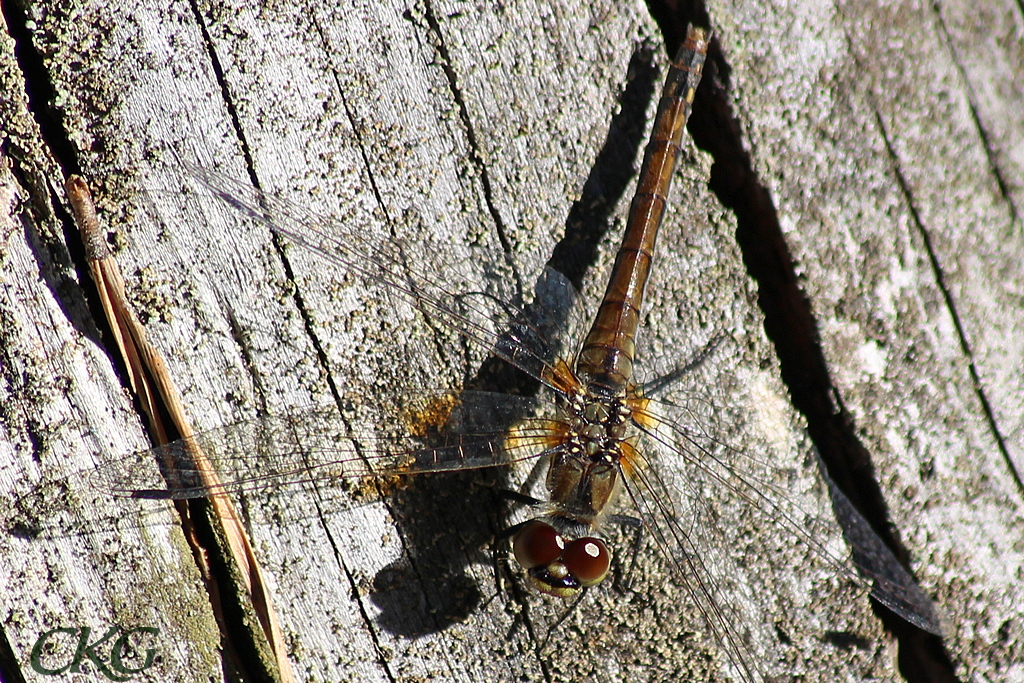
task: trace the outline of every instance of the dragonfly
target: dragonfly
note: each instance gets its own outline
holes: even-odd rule
[[[347,433],[323,428],[339,422],[336,409],[311,410],[296,416],[269,416],[207,432],[100,468],[93,473],[95,485],[105,491],[140,498],[184,499],[292,482],[381,477],[535,464],[529,480],[543,479],[543,499],[534,500],[537,516],[510,529],[511,551],[530,585],[542,593],[563,598],[579,597],[608,576],[612,553],[603,537],[615,522],[636,526],[653,539],[741,681],[763,680],[742,639],[738,612],[725,597],[722,577],[706,543],[713,534],[700,526],[712,519],[692,482],[701,481],[758,510],[823,555],[839,572],[870,584],[873,595],[917,623],[930,623],[930,606],[910,578],[867,560],[882,551],[861,552],[856,569],[821,546],[814,528],[784,503],[785,491],[741,472],[735,461],[744,458],[699,421],[712,407],[705,401],[673,406],[698,424],[668,416],[657,398],[692,366],[688,365],[643,385],[635,378],[636,342],[658,234],[708,48],[709,32],[692,26],[668,70],[621,245],[602,302],[579,346],[560,341],[575,294],[571,283],[555,271],[546,271],[531,306],[505,301],[484,292],[453,293],[438,276],[411,270],[400,244],[359,233],[201,166],[186,167],[202,187],[247,217],[350,272],[375,282],[538,382],[544,393],[534,396],[473,391],[409,394],[408,401],[432,428],[392,436]],[[197,448],[205,452],[221,477],[213,485],[191,458]],[[659,451],[675,453],[686,471],[670,475],[659,468]],[[615,514],[620,497],[629,501],[637,517]]]

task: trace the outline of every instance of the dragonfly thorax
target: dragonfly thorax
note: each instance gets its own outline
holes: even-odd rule
[[[567,397],[563,407],[561,444],[550,455],[546,482],[554,518],[561,518],[566,526],[576,525],[591,529],[597,526],[599,519],[616,495],[620,480],[619,474],[624,445],[632,438],[635,429],[628,406],[623,400],[579,392]]]
[[[622,398],[615,396],[610,397],[600,393],[586,392],[572,396],[568,402],[568,420],[570,437],[582,455],[592,460],[605,459],[614,464],[618,462],[617,452],[619,443],[631,436],[634,427],[631,417],[631,411]]]

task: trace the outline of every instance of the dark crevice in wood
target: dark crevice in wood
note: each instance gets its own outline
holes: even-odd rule
[[[0,627],[0,680],[4,683],[27,683],[17,657],[4,629]]]
[[[999,189],[1000,195],[1007,206],[1012,222],[1018,225],[1021,221],[1021,217],[1008,184],[1003,174],[1002,169],[998,161],[987,131],[981,120],[979,112],[972,97],[968,97],[968,107],[986,155],[990,171]],[[970,91],[970,84],[961,70],[968,91]]]
[[[263,635],[248,591],[244,586],[226,543],[210,518],[214,513],[209,499],[192,499],[177,502],[175,507],[184,524],[192,526],[199,547],[191,548],[201,572],[204,562],[197,554],[203,552],[209,573],[204,573],[204,582],[220,628],[224,653],[222,657],[222,668],[227,681],[279,683],[280,675],[275,666],[269,642]]]
[[[438,544],[437,528],[457,529],[476,538],[465,543],[466,547],[481,545],[493,534],[493,528],[487,528],[483,520],[465,523],[470,518],[464,491],[495,473],[437,473],[429,477],[414,477],[399,492],[385,497],[385,504],[391,516],[398,524],[403,551],[400,560],[383,568],[375,575],[369,597],[381,613],[371,621],[361,596],[356,601],[380,656],[380,663],[387,676],[393,677],[376,635],[378,629],[403,638],[416,638],[428,633],[437,633],[465,620],[475,610],[481,599],[479,588],[467,573],[464,558],[454,559],[449,547]],[[509,248],[499,216],[493,207],[490,186],[469,120],[468,110],[461,98],[447,52],[443,48],[438,24],[432,17],[425,22],[417,22],[418,30],[432,34],[452,93],[459,106],[475,166],[479,168],[488,205],[507,258]],[[372,191],[388,225],[394,225],[376,181],[373,164],[361,134],[362,127],[344,93],[344,85],[335,73],[335,82],[347,119],[359,142],[359,150]],[[443,357],[448,350],[440,345],[441,331],[435,328],[433,336],[437,357]],[[333,48],[318,25],[325,53]],[[356,596],[354,578],[345,566],[345,570]],[[426,324],[433,326],[429,311],[423,311]],[[406,11],[405,19],[413,21],[412,12]],[[422,608],[409,610],[410,603]]]
[[[250,148],[246,140],[239,115],[234,103],[221,61],[216,51],[215,41],[211,35],[204,17],[200,8],[195,1],[189,3],[196,26],[201,33],[203,44],[206,48],[208,62],[213,71],[215,81],[221,92],[221,99],[226,109],[234,134],[239,143],[239,149],[243,156],[250,181],[254,187],[259,187],[258,179],[255,172],[255,167]]]
[[[988,132],[982,121],[976,104],[977,100],[970,80],[955,48],[956,42],[950,33],[943,17],[940,4],[936,1],[931,5],[946,45],[951,46],[950,53],[950,61],[954,64],[968,94],[967,103],[971,116],[984,148],[990,171],[999,188],[1002,199],[1006,202],[1013,222],[1018,225],[1021,220],[1021,215],[1014,201],[1007,182],[1004,176],[995,151],[990,141]],[[1018,2],[1018,5],[1024,7],[1024,3]]]
[[[304,330],[314,349],[335,403],[339,407],[340,414],[344,415],[344,400],[340,389],[331,372],[328,355],[316,332],[316,327],[303,298],[285,249],[284,241],[275,231],[272,236],[273,243],[287,280],[295,285],[292,289],[296,309],[303,323]],[[250,182],[257,190],[261,189],[253,157],[212,38],[199,10],[193,5],[194,16],[203,36],[210,62],[244,159]],[[262,403],[264,394],[260,389],[261,385],[248,351],[248,345],[232,311],[227,309],[226,314],[231,321],[233,334]],[[341,556],[317,497],[316,508],[320,523],[354,594],[355,590],[354,580],[349,570],[341,560]],[[371,636],[382,669],[389,678],[394,679],[376,637],[372,623],[361,602],[357,601],[368,632]],[[252,638],[261,638],[260,634],[249,635],[249,631],[240,631],[242,648],[251,647],[255,644]],[[244,619],[226,619],[230,625],[243,624],[253,621]],[[371,175],[371,182],[376,198],[380,199],[379,193]],[[232,580],[228,574],[222,573],[220,580]],[[347,114],[352,119],[348,104],[344,103]],[[224,608],[231,607],[237,612],[241,605],[231,605]],[[239,600],[244,599],[244,592],[238,591]],[[324,36],[318,24],[317,29],[322,40]]]
[[[263,375],[258,366],[258,362],[254,359],[248,331],[237,317],[233,308],[222,300],[221,305],[223,315],[228,324],[230,336],[239,352],[242,364],[253,388],[253,393],[257,398],[259,407],[257,411],[261,414],[267,414],[268,408],[266,401],[267,394],[263,380]]]
[[[1019,491],[1024,496],[1024,478],[1014,462],[986,393],[953,298],[946,285],[946,280],[928,234],[921,220],[908,185],[902,173],[896,153],[884,128],[880,114],[876,111],[876,119],[881,130],[899,183],[904,193],[916,227],[924,242],[931,266],[944,299],[952,317],[963,352],[970,359],[969,370],[975,390],[992,434],[1002,457]],[[990,171],[998,186],[1002,199],[1006,203],[1012,224],[1020,224],[1021,218],[999,164],[985,128],[980,118],[971,84],[954,49],[951,57],[969,94],[968,105],[973,121],[985,151]],[[933,7],[947,45],[954,45],[953,40],[942,17],[940,6],[936,2]]]
[[[345,576],[352,602],[356,605],[359,612],[360,618],[365,625],[367,633],[372,643],[379,667],[391,683],[397,683],[398,679],[393,672],[387,655],[378,635],[373,619],[366,609],[365,602],[361,595],[358,579],[344,562],[342,554],[333,537],[328,533],[337,564]],[[326,530],[327,526],[318,503],[317,508],[321,523]]]
[[[42,54],[35,48],[25,11],[20,2],[10,0],[0,3],[8,30],[15,43],[14,53],[23,76],[30,109],[40,129],[42,137],[62,167],[65,176],[81,173],[76,149],[67,134],[63,114],[60,109],[54,106],[56,94],[50,74]]]
[[[468,515],[466,489],[495,473],[475,473],[445,473],[413,478],[395,495],[382,495],[389,514],[397,523],[403,548],[402,559],[383,568],[375,576],[368,597],[379,609],[378,617],[371,618],[350,568],[345,564],[322,514],[321,519],[343,572],[348,579],[361,616],[374,644],[382,671],[393,681],[394,676],[377,635],[379,630],[404,638],[416,638],[428,633],[437,633],[466,620],[482,599],[479,588],[466,573],[467,562],[454,559],[448,548],[437,543],[437,528],[460,529],[462,533],[474,535],[477,540],[467,541],[466,548],[482,544],[493,532],[482,519],[467,525]],[[336,90],[348,122],[356,137],[358,149],[373,196],[389,227],[395,225],[377,182],[373,163],[362,134],[363,127],[345,93],[345,86],[338,73],[333,72]],[[448,63],[448,53],[439,48],[450,88],[459,105],[469,140],[472,158],[481,172],[487,201],[497,225],[506,259],[509,255],[503,227],[491,200],[490,187],[469,120],[468,111],[457,90],[454,71]],[[346,412],[343,397],[335,386],[326,357],[311,328],[306,331],[313,339],[331,386],[332,393],[342,415]],[[421,309],[424,321],[435,331],[431,336],[437,357],[444,357],[449,350],[441,345],[442,333],[435,325],[427,307]],[[435,41],[441,41],[439,26],[432,18],[425,23],[418,22],[417,29],[435,34]],[[326,55],[334,48],[319,23],[314,23]],[[401,268],[405,273],[413,270],[403,261]],[[404,259],[404,250],[397,248],[398,257]],[[420,609],[408,609],[409,603],[418,605]],[[413,20],[411,12],[406,11],[405,19]],[[299,300],[300,310],[306,310]]]
[[[512,258],[513,250],[507,228],[497,208],[487,166],[485,162],[469,110],[458,82],[452,59],[431,3],[425,0],[423,7],[423,17],[426,21],[430,31],[435,37],[434,45],[438,54],[438,62],[448,82],[449,90],[458,109],[459,117],[465,131],[468,147],[468,156],[480,179],[487,210],[493,222],[507,264],[515,275],[518,297],[522,298],[521,285],[522,280]]]
[[[714,157],[709,185],[722,204],[736,215],[738,243],[748,272],[758,285],[758,303],[764,314],[766,334],[776,349],[782,378],[789,391],[793,405],[806,419],[810,436],[825,462],[828,474],[904,566],[908,566],[908,554],[888,516],[888,510],[871,461],[871,455],[858,437],[856,426],[830,376],[810,300],[802,288],[769,191],[759,179],[744,144],[744,133],[729,101],[730,68],[716,39],[712,38],[703,81],[698,91],[688,129],[698,147]],[[911,625],[872,599],[874,612],[899,641],[899,664],[902,675],[912,681],[956,681],[954,668],[940,638]],[[663,29],[668,44],[683,35],[688,22],[709,25],[706,10],[698,3],[661,3],[651,0],[652,13]]]
[[[95,284],[89,276],[86,253],[73,218],[52,186],[47,172],[39,168],[31,153],[24,150],[11,138],[0,143],[4,156],[11,160],[10,170],[29,200],[19,215],[25,231],[26,243],[32,251],[40,279],[46,283],[67,319],[79,333],[100,347],[104,348],[103,339],[112,339]],[[128,386],[127,369],[117,353],[110,355],[113,365],[124,386]],[[78,274],[77,280],[70,275],[71,268]],[[54,226],[54,231],[46,231],[45,226]]]
[[[190,5],[196,25],[200,31],[210,65],[213,71],[215,80],[221,92],[221,98],[227,113],[241,153],[245,162],[245,166],[251,185],[258,190],[262,191],[250,145],[249,145],[220,59],[217,53],[215,43],[200,9],[193,1]],[[286,280],[294,285],[292,290],[296,308],[303,322],[304,329],[314,348],[320,365],[324,370],[329,387],[337,405],[342,406],[341,393],[333,377],[325,348],[316,334],[314,324],[310,316],[286,253],[284,241],[275,231],[272,236],[274,246],[285,273]],[[242,355],[246,355],[244,344],[240,348]],[[257,381],[254,386],[261,386]]]
[[[713,29],[710,17],[703,2],[692,0],[647,0],[649,10],[662,32],[666,48],[670,57],[674,56],[686,35],[687,27],[691,23],[697,26]],[[692,124],[688,129],[692,131]],[[708,76],[705,70],[705,78]]]
[[[277,681],[281,675],[273,661],[272,647],[254,611],[251,592],[245,586],[226,543],[220,542],[218,533],[205,513],[210,503],[205,500],[187,501],[188,512],[180,506],[176,506],[184,524],[195,524],[196,540],[205,556],[209,569],[206,583],[207,591],[221,630],[222,644],[224,648],[223,665],[225,675],[229,680]],[[252,155],[244,133],[214,41],[200,7],[193,1],[189,5],[196,26],[201,34],[211,68],[243,157],[250,182],[255,187],[259,187]],[[281,245],[275,241],[289,280],[294,281]],[[248,358],[245,345],[241,347],[242,356]],[[202,571],[203,559],[197,556],[197,563]]]
[[[88,276],[85,253],[73,219],[65,208],[61,193],[52,186],[52,178],[32,160],[32,155],[19,144],[16,133],[12,130],[3,142],[4,156],[12,161],[11,170],[30,199],[33,219],[25,222],[26,226],[59,225],[64,237],[62,243],[42,231],[30,229],[26,230],[42,275],[71,323],[83,336],[102,346],[101,337],[111,338],[95,285]],[[60,166],[65,178],[80,171],[77,149],[68,136],[63,112],[53,104],[57,97],[45,59],[34,43],[24,8],[15,0],[0,3],[8,31],[14,42],[14,54],[22,75],[29,110],[38,127],[44,144]],[[115,358],[115,367],[122,381],[127,377],[123,363]],[[77,282],[67,275],[67,269],[73,267],[80,275]]]

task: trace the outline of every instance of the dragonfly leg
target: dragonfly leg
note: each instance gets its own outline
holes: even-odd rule
[[[588,592],[589,588],[583,587],[568,607],[564,611],[554,623],[550,625],[541,644],[540,649],[543,652],[547,647],[552,635],[578,607]]]
[[[514,581],[514,574],[507,560],[509,552],[509,547],[506,541],[514,536],[518,531],[532,520],[528,520],[506,528],[496,535],[491,546],[492,563],[496,592],[500,593],[504,592],[501,580],[501,568],[503,565],[510,579]],[[518,502],[529,505],[533,505],[541,502],[528,496],[507,490],[499,490],[500,494],[509,496]]]
[[[641,395],[650,398],[656,398],[683,377],[694,371],[702,365],[726,339],[725,335],[719,335],[710,340],[692,357],[685,363],[663,375],[650,380],[638,387]]]
[[[528,507],[534,507],[544,504],[543,500],[537,498],[521,492],[508,489],[497,489],[498,495],[513,504]],[[511,528],[516,530],[523,524],[518,524]]]
[[[541,457],[536,460],[531,468],[530,472],[519,488],[519,492],[523,494],[533,488],[544,472],[549,462],[549,457]]]

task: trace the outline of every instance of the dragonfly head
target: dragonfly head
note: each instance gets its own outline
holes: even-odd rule
[[[581,590],[596,584],[603,580],[609,571],[610,553],[604,542],[596,538],[584,537],[568,542],[550,525],[539,520],[528,521],[516,534],[513,543],[513,552],[517,561],[527,572],[531,583],[537,591],[565,598],[572,597]]]

